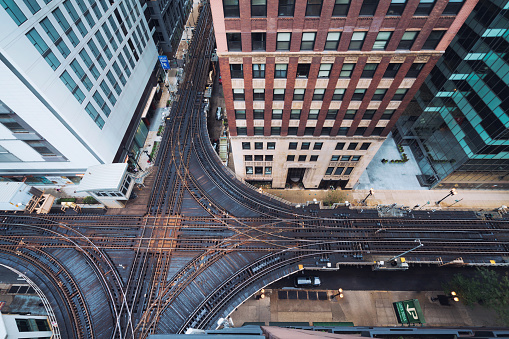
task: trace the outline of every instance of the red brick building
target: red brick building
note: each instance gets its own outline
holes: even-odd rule
[[[353,188],[362,173],[408,104],[475,5],[478,0],[224,0],[211,0],[214,25],[235,169],[238,174],[250,181],[270,181],[275,188],[284,188],[286,183],[301,181],[305,188],[330,187]]]

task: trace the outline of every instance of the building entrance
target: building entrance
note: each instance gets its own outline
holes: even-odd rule
[[[286,183],[291,187],[297,185],[302,184],[302,181],[304,177],[306,170],[306,168],[289,168],[288,170]]]

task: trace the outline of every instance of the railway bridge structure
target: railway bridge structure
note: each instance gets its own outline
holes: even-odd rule
[[[366,210],[362,213],[346,208],[321,210],[317,205],[297,206],[259,192],[240,180],[224,167],[210,145],[202,103],[203,92],[214,44],[214,37],[209,4],[201,6],[199,19],[189,51],[184,80],[178,92],[178,98],[167,120],[164,136],[155,165],[154,182],[145,213],[139,215],[57,214],[40,215],[20,214],[0,214],[0,264],[18,270],[35,286],[50,314],[56,338],[146,338],[153,333],[182,333],[188,328],[213,328],[219,318],[228,315],[244,300],[271,282],[306,267],[366,264],[376,258],[390,258],[414,247],[418,238],[424,245],[406,255],[407,262],[445,264],[461,257],[463,263],[502,265],[509,252],[507,219],[488,220],[479,218],[472,212],[415,212],[400,218],[382,218],[373,210]]]

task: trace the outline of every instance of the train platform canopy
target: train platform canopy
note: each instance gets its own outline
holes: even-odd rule
[[[76,192],[104,191],[105,190],[119,190],[124,180],[127,171],[128,163],[114,163],[112,164],[108,164],[92,166],[87,169],[85,174],[78,187]]]

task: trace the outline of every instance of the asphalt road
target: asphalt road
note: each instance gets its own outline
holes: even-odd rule
[[[320,277],[323,284],[315,289],[328,289],[332,290],[342,288],[345,290],[371,290],[394,291],[424,291],[443,290],[443,284],[450,280],[455,274],[460,273],[468,276],[472,276],[476,270],[475,268],[433,267],[412,267],[405,271],[372,271],[371,268],[353,268],[349,267],[341,268],[336,271],[307,271],[296,273],[302,275],[312,275]],[[268,286],[267,288],[278,289],[286,287],[293,288],[296,274],[282,279]],[[509,268],[500,268],[496,270],[503,273],[509,272]]]

